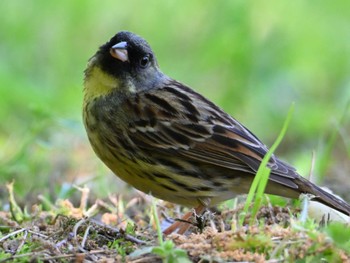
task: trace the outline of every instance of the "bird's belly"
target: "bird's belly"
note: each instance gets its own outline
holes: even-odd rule
[[[133,160],[129,160],[124,162],[105,162],[108,167],[121,179],[135,188],[145,193],[166,201],[186,206],[193,207],[204,204],[206,206],[213,205],[232,198],[242,193],[240,187],[235,184],[240,180],[237,181],[229,187],[229,185],[220,188],[213,186],[213,182],[202,178],[192,178],[181,175],[181,176],[159,166]]]
[[[128,151],[124,149],[127,145],[120,145],[117,141],[113,141],[100,130],[96,131],[89,130],[88,137],[95,152],[104,163],[120,178],[124,181],[142,192],[167,201],[187,206],[197,206],[204,203],[206,205],[214,205],[218,203],[232,198],[246,190],[242,187],[240,178],[227,180],[224,176],[220,176],[221,172],[216,170],[217,175],[213,175],[213,170],[206,170],[198,171],[198,176],[190,172],[186,176],[186,171],[181,171],[181,175],[167,166],[162,165],[156,162],[152,163],[144,159],[138,157],[137,151],[131,151],[131,144]],[[220,186],[218,184],[221,179]]]

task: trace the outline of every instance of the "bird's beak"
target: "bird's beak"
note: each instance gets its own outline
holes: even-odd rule
[[[123,62],[129,62],[129,60],[127,48],[127,42],[123,42],[125,41],[118,43],[115,45],[110,49],[110,53],[112,56],[113,57]]]

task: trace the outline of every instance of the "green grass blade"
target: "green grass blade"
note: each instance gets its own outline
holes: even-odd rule
[[[285,135],[294,111],[294,102],[290,108],[288,112],[287,116],[284,122],[282,129],[273,145],[264,157],[260,165],[256,175],[253,181],[248,194],[244,209],[244,212],[247,213],[250,206],[253,201],[255,195],[255,199],[259,201],[254,206],[252,218],[254,219],[257,212],[260,206],[261,201],[269,178],[270,170],[267,166],[268,162],[282,140]]]
[[[163,239],[162,232],[158,215],[156,206],[156,202],[154,198],[152,196],[152,206],[153,216],[156,224],[158,239],[159,245],[162,246],[163,244]]]

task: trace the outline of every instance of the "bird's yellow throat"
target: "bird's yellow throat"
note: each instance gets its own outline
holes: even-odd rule
[[[104,96],[108,94],[114,89],[118,87],[120,83],[117,79],[103,72],[99,67],[94,66],[93,65],[91,69],[88,73],[85,78],[84,83],[84,101],[87,102],[92,100],[98,97]]]

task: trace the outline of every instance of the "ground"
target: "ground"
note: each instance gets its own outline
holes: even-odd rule
[[[20,262],[165,262],[289,262],[299,260],[298,262],[314,262],[318,260],[324,262],[350,262],[350,249],[342,246],[350,243],[339,242],[339,232],[347,232],[348,228],[324,221],[320,224],[311,220],[301,221],[299,209],[289,203],[286,207],[275,206],[268,202],[260,208],[255,221],[251,222],[250,214],[242,215],[242,198],[237,199],[232,209],[225,205],[206,212],[201,216],[191,218],[191,227],[184,235],[172,234],[163,237],[167,242],[160,245],[157,236],[156,220],[152,213],[152,202],[148,196],[139,194],[126,203],[117,196],[110,196],[108,200],[97,200],[92,204],[86,204],[90,189],[82,188],[81,204],[76,208],[69,200],[58,200],[49,211],[43,211],[40,205],[35,205],[26,213],[13,202],[11,212],[0,212],[1,235],[0,240],[0,262],[11,261]],[[170,217],[177,218],[183,213],[182,208],[168,203],[158,201],[156,206],[162,229],[170,222]]]

